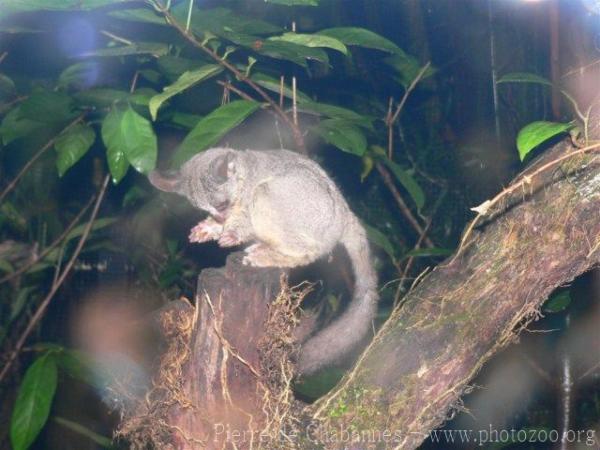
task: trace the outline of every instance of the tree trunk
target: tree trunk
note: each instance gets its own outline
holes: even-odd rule
[[[551,292],[597,264],[600,258],[600,162],[595,151],[568,159],[536,176],[504,203],[498,211],[472,235],[468,246],[429,273],[406,297],[402,308],[395,311],[379,332],[354,369],[334,390],[310,409],[310,416],[321,421],[322,436],[342,437],[363,442],[362,448],[415,449],[460,406],[460,396],[469,391],[468,383],[491,356],[508,344],[517,340],[518,333],[539,316],[540,307]],[[548,152],[514,183],[533,173],[535,169],[575,149],[564,142]]]

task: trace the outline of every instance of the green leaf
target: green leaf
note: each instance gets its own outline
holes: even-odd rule
[[[0,126],[0,136],[4,145],[6,145],[20,138],[28,136],[33,134],[44,127],[44,124],[36,120],[21,117],[21,107],[17,106],[9,111],[4,118]]]
[[[559,123],[542,121],[538,121],[527,125],[518,133],[517,140],[517,148],[522,162],[529,152],[544,142],[560,134],[568,131],[574,127],[574,123]]]
[[[186,113],[175,111],[170,119],[170,123],[172,124],[189,130],[195,127],[202,118],[203,116],[195,114]]]
[[[205,63],[200,60],[195,60],[168,55],[158,58],[157,63],[159,70],[170,80],[175,80],[185,72],[188,71],[195,71],[205,66]]]
[[[374,131],[372,121],[373,123],[373,118],[359,114],[349,109],[334,105],[307,100],[306,101],[302,100],[297,105],[298,110],[302,112],[314,113],[334,119],[338,119],[353,123],[355,125]]]
[[[112,448],[112,441],[110,438],[103,436],[76,422],[60,417],[54,417],[54,421],[65,428],[85,437],[101,447],[106,448]]]
[[[136,9],[128,9],[113,11],[109,12],[108,15],[118,19],[130,21],[150,23],[160,25],[166,25],[165,19],[159,15],[157,15],[154,11],[147,8],[138,8]]]
[[[0,9],[0,18],[8,16],[15,13],[37,11],[37,10],[46,11],[83,11],[90,10],[104,6],[117,4],[126,2],[128,0],[88,0],[84,1],[78,0],[3,0],[2,5],[2,9]]]
[[[421,210],[425,203],[425,194],[413,176],[404,168],[396,163],[386,158],[382,158],[384,163],[392,172],[396,178],[406,190],[409,194],[417,207],[418,210]]]
[[[255,36],[247,35],[225,30],[222,34],[224,38],[236,44],[247,48],[261,55],[277,59],[290,61],[303,67],[308,67],[306,60],[315,60],[328,65],[329,60],[326,52],[319,48],[313,48],[303,45],[296,44],[291,42],[266,40]]]
[[[107,88],[96,88],[79,92],[74,95],[76,102],[85,106],[93,106],[99,108],[104,108],[112,106],[114,103],[127,100],[129,96],[129,92],[125,91]]]
[[[384,59],[384,62],[392,67],[398,75],[396,79],[406,90],[409,87],[422,69],[422,67],[417,59],[403,52],[401,53],[397,53]],[[422,80],[431,76],[435,73],[435,69],[430,66],[424,73],[421,79]]]
[[[360,176],[361,184],[367,178],[372,171],[374,167],[374,159],[371,154],[366,153],[362,158],[362,168]]]
[[[347,45],[361,46],[362,47],[376,49],[392,53],[404,53],[398,46],[391,41],[367,29],[356,27],[339,27],[335,28],[331,28],[319,31],[317,34],[331,37],[336,39]]]
[[[392,244],[387,237],[382,232],[375,228],[363,223],[363,225],[367,233],[367,236],[369,240],[384,250],[393,261],[395,258],[395,250]]]
[[[263,73],[258,72],[251,76],[251,80],[260,86],[266,89],[279,95],[280,91],[280,81]],[[297,100],[303,102],[310,102],[310,97],[301,91],[297,89],[296,94]],[[283,90],[283,95],[291,100],[293,97],[293,93],[291,88],[284,83]]]
[[[169,45],[161,43],[147,42],[140,42],[129,45],[110,47],[96,50],[85,53],[81,56],[88,57],[92,56],[97,57],[106,57],[125,56],[147,54],[157,57],[167,55],[169,52]]]
[[[153,120],[156,120],[157,112],[160,107],[166,100],[190,87],[219,73],[223,70],[221,66],[211,64],[192,71],[186,71],[178,78],[176,82],[164,88],[163,92],[151,98],[149,104],[149,109]]]
[[[65,349],[67,348],[60,347],[60,352],[56,352],[56,362],[61,371],[67,374],[74,379],[81,381],[89,385],[100,389],[105,387],[105,381],[102,377],[98,377],[94,368],[94,363],[92,358],[82,351]]]
[[[121,114],[118,110],[114,109],[104,118],[102,125],[101,133],[104,144],[107,150],[107,160],[109,168],[114,184],[118,184],[128,171],[129,163],[120,144],[120,130]]]
[[[66,132],[60,135],[55,142],[55,148],[58,154],[56,164],[60,178],[66,173],[66,171],[85,155],[94,142],[95,138],[95,133],[94,129],[87,125],[83,124],[77,124]]]
[[[31,300],[32,294],[37,289],[33,286],[27,286],[19,289],[15,299],[11,305],[11,309],[10,314],[8,320],[8,324],[9,324],[18,317],[29,300]]]
[[[539,84],[552,87],[553,86],[552,82],[543,77],[530,73],[509,73],[502,76],[497,82],[497,84],[504,83],[532,83]]]
[[[46,353],[37,359],[27,370],[18,392],[16,402],[12,412],[10,434],[11,442],[14,450],[25,450],[30,447],[45,424],[48,418],[57,383],[57,368],[53,353]]]
[[[14,82],[7,76],[1,73],[0,74],[0,99],[4,99],[12,97],[16,94],[16,90]]]
[[[96,219],[92,225],[91,232],[94,232],[112,225],[117,221],[117,218],[106,217],[104,218]],[[65,242],[68,242],[74,239],[81,237],[84,231],[88,224],[82,224],[73,228],[68,234],[65,239]]]
[[[20,117],[50,124],[55,124],[68,121],[73,119],[75,115],[73,110],[74,106],[72,98],[66,94],[58,92],[43,91],[37,92],[28,97],[20,106]]]
[[[354,154],[358,156],[362,156],[366,153],[367,143],[366,138],[362,131],[351,122],[339,119],[327,119],[322,121],[311,129],[322,137],[328,143],[346,152]]]
[[[145,78],[149,81],[154,84],[158,84],[163,76],[157,70],[149,69],[141,69],[143,70],[139,70],[139,74]]]
[[[302,45],[309,47],[320,47],[334,49],[346,55],[348,54],[348,49],[341,41],[335,38],[328,36],[316,34],[304,34],[289,32],[279,36],[273,36],[267,39],[278,41],[284,41]]]
[[[451,249],[433,247],[435,248],[426,248],[414,249],[407,252],[403,254],[403,259],[410,257],[424,257],[447,256],[452,254],[453,250]]]
[[[158,94],[154,89],[146,87],[141,88],[137,89],[129,95],[128,101],[133,105],[141,106],[147,108],[152,97]]]
[[[14,203],[4,200],[0,205],[0,219],[1,225],[7,225],[23,233],[27,230],[28,223],[30,218],[23,208],[17,208]]]
[[[319,0],[263,0],[267,3],[289,6],[318,6],[319,4]]]
[[[229,32],[252,35],[268,35],[281,33],[282,29],[268,22],[250,18],[246,16],[237,15],[227,8],[215,8],[211,9],[203,9],[192,15],[192,29],[202,32],[209,31],[218,36],[223,36]],[[172,13],[176,16],[180,23],[185,23],[189,4],[185,2],[176,6],[172,9]]]
[[[242,100],[238,100],[221,106],[200,120],[197,124],[186,137],[177,150],[174,156],[173,163],[177,166],[184,162],[200,151],[208,148],[216,143],[229,131],[238,125],[246,118],[260,107],[260,103],[252,101]]]
[[[150,122],[129,106],[124,110],[113,108],[103,121],[102,128],[102,137],[107,150],[109,165],[113,179],[117,183],[124,175],[126,171],[125,164],[122,160],[121,151],[129,163],[139,172],[146,174],[155,168],[157,156],[157,140]]]
[[[544,305],[544,310],[551,313],[556,313],[564,310],[570,305],[571,301],[570,290],[566,289],[554,294],[548,299]]]
[[[73,84],[75,88],[82,86],[91,86],[98,77],[99,67],[98,62],[86,61],[84,62],[79,62],[69,66],[60,73],[57,86],[63,88],[68,88]]]
[[[107,149],[107,160],[109,168],[112,178],[114,184],[118,184],[126,174],[129,167],[129,163],[126,157],[124,152],[118,147],[111,147]]]

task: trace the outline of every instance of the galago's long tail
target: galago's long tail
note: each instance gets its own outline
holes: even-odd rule
[[[299,373],[305,375],[313,373],[324,367],[341,360],[345,355],[356,347],[372,328],[372,321],[375,315],[377,306],[377,277],[372,265],[366,232],[356,217],[353,217],[341,240],[348,253],[353,269],[355,280],[354,292],[352,300],[343,314],[331,324],[302,344],[298,365]]]

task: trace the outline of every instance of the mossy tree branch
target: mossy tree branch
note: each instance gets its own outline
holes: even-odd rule
[[[347,376],[334,391],[310,408],[309,414],[322,421],[322,429],[390,430],[394,439],[386,448],[412,449],[418,447],[431,430],[441,425],[460,401],[460,396],[469,390],[469,382],[489,358],[518,337],[518,333],[539,316],[540,306],[552,291],[598,264],[600,256],[600,158],[596,151],[566,159],[556,168],[541,174],[524,189],[507,196],[486,221],[481,221],[466,248],[430,273],[406,298],[401,309],[394,312],[361,358],[354,371]],[[549,162],[576,150],[568,143],[561,143],[548,152],[526,172],[515,180],[514,184]]]

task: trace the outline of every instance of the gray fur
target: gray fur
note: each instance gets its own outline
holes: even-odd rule
[[[285,150],[251,150],[239,151],[226,148],[213,148],[196,155],[182,166],[180,172],[167,175],[156,172],[151,173],[149,179],[154,186],[162,190],[183,195],[196,207],[209,213],[210,217],[193,228],[190,235],[190,242],[204,242],[215,239],[224,247],[253,242],[245,250],[244,263],[258,267],[294,267],[306,265],[327,254],[339,243],[345,247],[351,260],[356,280],[352,302],[340,318],[302,344],[298,367],[300,373],[309,374],[337,361],[356,346],[368,332],[377,308],[376,275],[372,267],[368,242],[364,228],[350,209],[335,184],[315,162],[299,154]]]

